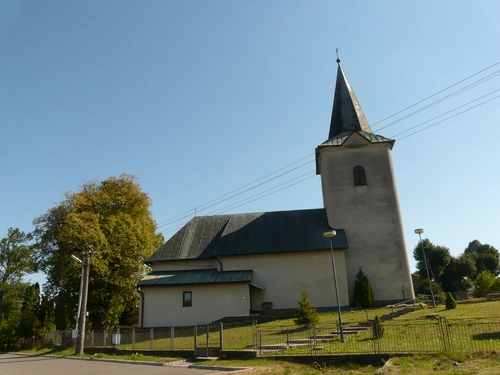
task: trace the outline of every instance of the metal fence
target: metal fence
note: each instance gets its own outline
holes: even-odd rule
[[[431,321],[404,320],[387,322],[382,324],[382,331],[374,329],[372,325],[364,324],[351,325],[343,327],[343,342],[337,325],[331,324],[318,324],[300,327],[284,327],[258,331],[258,344],[257,349],[260,356],[274,356],[338,354],[399,353],[418,353],[447,351],[454,352],[491,351],[500,349],[500,320],[483,322],[476,322],[461,320],[448,320],[442,317]]]
[[[132,327],[121,327],[115,331],[93,331],[86,334],[85,347],[113,347],[132,350],[192,350],[199,355],[218,355],[221,350],[252,350],[263,356],[319,355],[377,353],[418,353],[447,351],[452,352],[463,352],[500,350],[500,318],[477,320],[452,320],[438,317],[431,320],[396,320],[383,323],[381,330],[374,329],[372,322],[349,323],[343,326],[343,341],[341,337],[338,322],[328,322],[302,326],[277,326],[259,325],[255,322],[204,325],[188,327],[174,327],[143,329]],[[71,338],[71,331],[57,331],[46,334],[44,344],[69,346],[74,345],[75,340]]]

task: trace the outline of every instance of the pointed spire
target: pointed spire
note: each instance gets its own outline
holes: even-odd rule
[[[372,131],[358,102],[356,97],[343,71],[337,53],[337,61],[338,65],[337,78],[332,113],[329,136],[329,140],[341,133],[359,131],[364,131],[372,133]]]

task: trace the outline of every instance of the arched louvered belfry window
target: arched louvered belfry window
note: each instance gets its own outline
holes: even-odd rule
[[[354,184],[356,186],[358,186],[367,185],[366,176],[364,167],[358,165],[353,168]]]

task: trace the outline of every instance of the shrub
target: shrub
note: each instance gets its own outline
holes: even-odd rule
[[[298,302],[299,307],[296,313],[296,317],[293,321],[298,325],[317,323],[319,320],[319,315],[316,310],[312,306],[312,301],[309,299],[307,291],[304,288],[301,294],[301,298]]]
[[[450,292],[449,291],[446,295],[445,306],[446,304],[446,310],[448,310],[455,309],[457,306],[457,304],[455,300]]]
[[[494,286],[496,279],[495,281],[495,276],[490,272],[486,270],[480,273],[476,278],[474,284],[475,284],[474,297],[483,297],[490,292],[490,289]]]
[[[360,267],[358,272],[356,276],[354,287],[354,300],[357,306],[364,309],[368,308],[372,306],[374,297],[373,298],[373,293],[371,285],[366,274],[362,271],[362,267]]]
[[[373,338],[375,339],[381,339],[384,333],[384,328],[381,320],[379,316],[375,316],[375,318],[372,324],[373,334]]]

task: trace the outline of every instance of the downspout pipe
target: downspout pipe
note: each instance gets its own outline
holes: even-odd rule
[[[139,323],[141,328],[145,325],[143,324],[144,318],[144,301],[145,297],[143,292],[141,292],[140,287],[136,285],[137,290],[138,292],[141,296],[140,301],[141,299],[140,308],[140,321]]]
[[[223,269],[223,265],[221,261],[217,258],[215,258],[216,260],[220,265],[220,270],[222,273]]]

